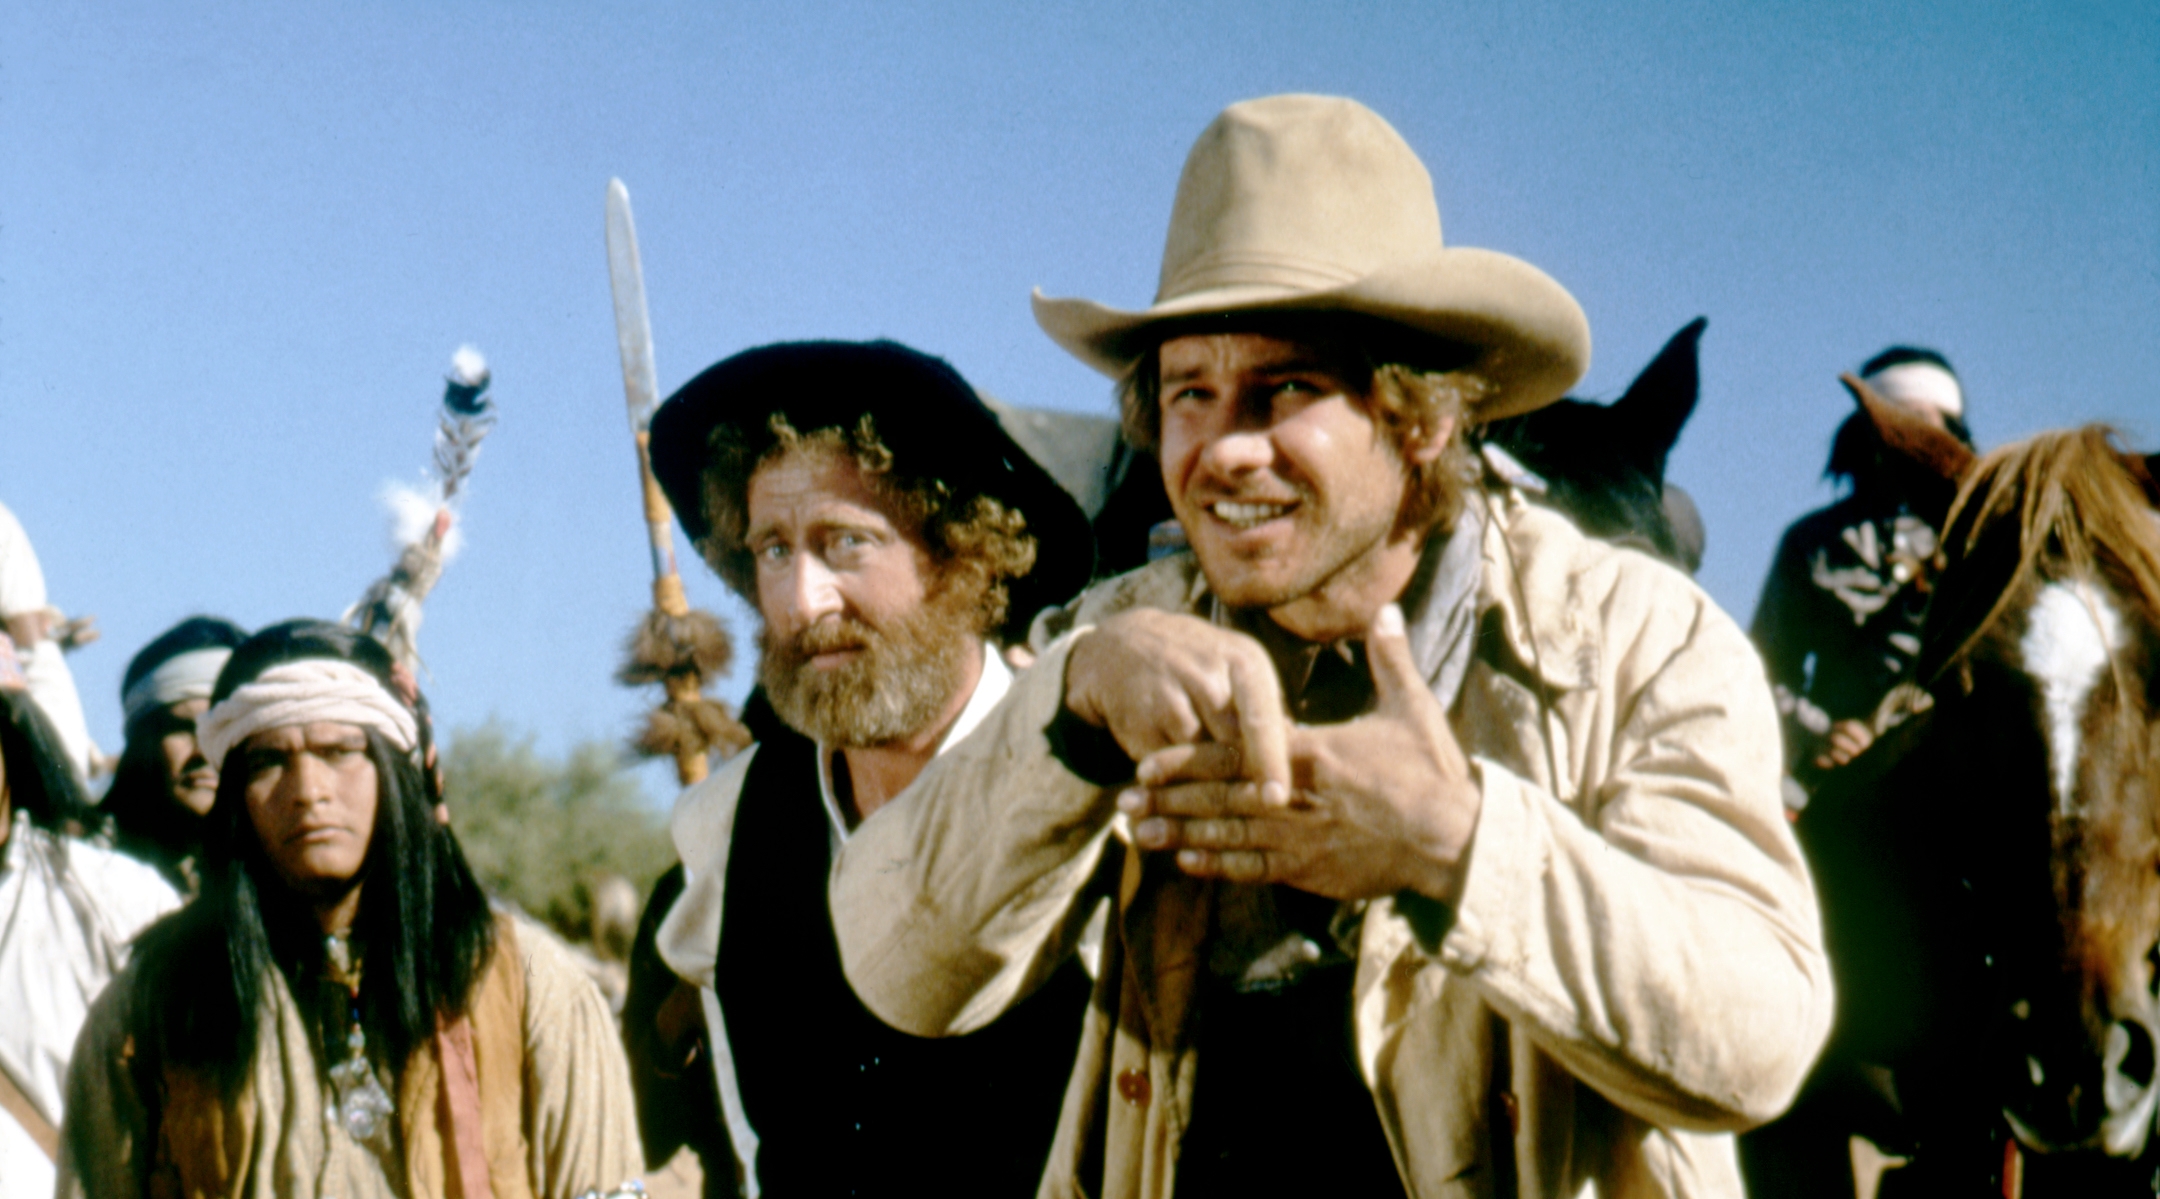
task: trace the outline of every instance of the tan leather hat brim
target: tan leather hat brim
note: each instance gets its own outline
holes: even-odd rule
[[[1151,343],[1151,329],[1165,322],[1202,315],[1248,311],[1344,311],[1370,315],[1484,350],[1470,369],[1490,382],[1492,390],[1470,415],[1479,422],[1533,411],[1563,396],[1588,370],[1591,347],[1587,318],[1571,295],[1546,273],[1513,256],[1476,248],[1446,247],[1333,289],[1314,290],[1282,285],[1244,285],[1197,291],[1137,312],[1114,309],[1084,299],[1050,298],[1035,290],[1031,303],[1039,326],[1062,347],[1093,368],[1113,378],[1122,378]]]

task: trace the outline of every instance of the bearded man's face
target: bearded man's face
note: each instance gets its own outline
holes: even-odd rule
[[[762,624],[760,679],[778,716],[797,730],[835,748],[886,745],[921,732],[942,716],[980,650],[979,635],[983,586],[972,572],[939,572],[917,530],[897,527],[851,457],[842,454],[797,453],[759,467],[748,486],[746,544],[754,556]]]

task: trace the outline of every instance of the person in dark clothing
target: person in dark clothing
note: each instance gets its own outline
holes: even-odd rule
[[[1950,495],[1940,480],[1887,453],[1868,413],[1857,408],[1836,433],[1825,475],[1847,488],[1843,499],[1799,519],[1783,535],[1754,618],[1751,635],[1762,652],[1781,714],[1788,758],[1787,806],[1798,808],[1826,773],[1849,762],[1909,711],[1913,673],[1927,601],[1926,565],[1933,556]],[[1946,358],[1934,350],[1901,345],[1888,348],[1865,364],[1860,375],[1878,394],[1934,421],[1970,446],[1962,386]]]
[[[225,619],[194,615],[162,633],[131,660],[121,683],[127,741],[102,808],[113,824],[118,849],[157,868],[173,886],[188,895],[199,889],[198,862],[205,818],[214,800],[218,777],[196,742],[196,720],[206,709],[216,677],[234,647],[246,640],[246,632]]]
[[[1009,437],[961,377],[943,362],[892,343],[813,342],[755,348],[715,365],[668,400],[650,426],[654,471],[703,557],[762,617],[760,691],[778,721],[755,720],[758,742],[678,800],[672,830],[683,865],[680,892],[651,923],[654,953],[679,980],[665,995],[645,967],[626,1030],[647,1112],[670,1111],[647,1148],[657,1158],[688,1142],[705,1158],[708,1196],[752,1189],[774,1196],[915,1193],[997,1196],[1033,1193],[1053,1136],[1091,982],[1077,964],[1059,971],[1029,1003],[964,1038],[925,1039],[890,1029],[857,1000],[842,972],[824,889],[837,849],[946,746],[960,740],[1004,695],[1012,675],[1000,649],[1023,634],[1032,615],[1075,594],[1092,573],[1092,540],[1082,511]],[[715,1098],[705,1132],[678,1118]]]
[[[657,951],[657,930],[683,889],[684,868],[679,862],[656,879],[627,958],[628,985],[622,1016],[626,1052],[632,1077],[642,1147],[649,1167],[658,1169],[686,1146],[700,1159],[705,1199],[728,1199],[741,1193],[711,1076],[704,1068],[711,1051],[698,1015],[695,991],[683,985]]]

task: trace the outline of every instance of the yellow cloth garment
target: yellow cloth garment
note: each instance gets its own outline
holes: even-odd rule
[[[276,1196],[280,1199],[362,1199],[443,1195],[453,1188],[454,1150],[443,1135],[439,1067],[431,1044],[414,1056],[397,1085],[397,1146],[389,1162],[327,1120],[324,1085],[295,1002],[281,975],[272,973],[260,1018],[264,1032],[243,1093],[228,1107],[201,1081],[167,1071],[155,1130],[137,1085],[127,1013],[137,997],[129,971],[93,1007],[70,1069],[58,1195],[63,1199],[134,1199],[138,1196]],[[641,1172],[633,1102],[619,1039],[605,1003],[559,942],[536,926],[499,919],[497,954],[476,990],[471,1007],[485,1142],[495,1195],[568,1199],[587,1189],[613,1187]]]

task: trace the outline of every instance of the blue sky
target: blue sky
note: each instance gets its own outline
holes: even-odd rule
[[[1834,378],[1892,340],[1937,345],[1960,367],[1983,444],[2090,419],[2116,420],[2147,450],[2160,439],[2160,7],[2147,3],[1764,3],[1144,4],[234,3],[111,2],[20,5],[0,27],[0,496],[32,533],[58,605],[99,615],[106,638],[73,658],[95,735],[118,748],[117,680],[132,650],[183,614],[210,610],[249,623],[339,612],[390,560],[379,489],[420,475],[449,352],[469,340],[489,353],[502,412],[465,508],[468,546],[432,599],[422,639],[436,708],[453,728],[496,714],[553,749],[626,731],[648,699],[608,677],[649,585],[611,325],[602,235],[603,188],[620,175],[635,199],[664,391],[736,349],[779,338],[891,336],[948,357],[979,386],[1020,404],[1108,413],[1108,384],[1058,351],[1031,323],[1028,288],[1140,307],[1152,294],[1170,198],[1189,142],[1223,104],[1280,90],[1352,94],[1392,120],[1434,171],[1448,240],[1523,256],[1569,286],[1589,314],[1597,352],[1580,394],[1612,398],[1674,329],[1706,313],[1703,402],[1670,467],[1709,521],[1705,587],[1744,622],[1782,525],[1830,496],[1818,478],[1831,431],[1849,408]],[[691,593],[749,639],[749,617],[696,570]]]

